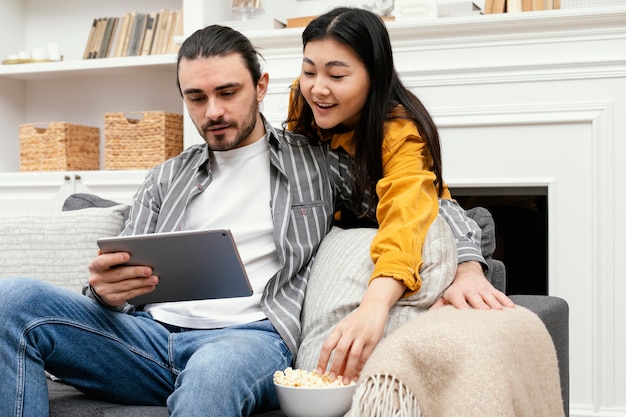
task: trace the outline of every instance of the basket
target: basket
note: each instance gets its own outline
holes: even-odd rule
[[[105,114],[104,127],[105,131],[104,162],[104,168],[110,170],[149,169],[182,152],[183,148],[183,115],[159,111],[148,111],[150,112],[128,113],[118,112]]]
[[[99,156],[100,128],[73,124],[65,122],[52,122],[46,126],[38,123],[19,125],[20,147],[20,171],[52,171],[75,170],[98,170],[100,166]]]

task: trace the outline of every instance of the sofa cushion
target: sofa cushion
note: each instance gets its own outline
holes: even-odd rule
[[[79,292],[88,279],[87,264],[98,254],[96,240],[101,237],[118,235],[123,227],[123,217],[127,209],[127,205],[117,205],[106,208],[94,208],[50,214],[31,214],[4,213],[0,214],[0,278],[23,276],[42,279],[63,287]]]
[[[313,263],[302,312],[302,340],[296,360],[296,368],[310,370],[315,369],[322,345],[336,324],[357,308],[366,290],[368,281],[373,269],[373,265],[370,254],[370,246],[377,229],[366,228],[342,229],[334,227],[323,240]],[[422,286],[416,294],[399,300],[389,313],[385,336],[413,317],[429,308],[454,279],[457,265],[457,255],[456,246],[452,232],[443,218],[439,215],[430,227],[424,244],[422,256],[424,263],[420,271]]]

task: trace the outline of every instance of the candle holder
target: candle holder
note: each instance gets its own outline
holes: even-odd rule
[[[242,20],[247,20],[252,19],[254,15],[260,14],[264,12],[264,10],[261,4],[261,0],[231,0],[231,9],[233,13],[240,15]]]

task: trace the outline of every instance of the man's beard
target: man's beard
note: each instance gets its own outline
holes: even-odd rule
[[[217,120],[210,120],[203,124],[199,131],[211,151],[225,151],[233,149],[237,147],[248,138],[253,131],[256,125],[258,110],[258,103],[253,100],[246,117],[241,121],[241,125],[233,121],[227,121],[221,118]],[[207,131],[208,128],[215,125],[228,125],[237,129],[236,131],[236,135],[232,141],[226,141],[224,134],[214,135]]]

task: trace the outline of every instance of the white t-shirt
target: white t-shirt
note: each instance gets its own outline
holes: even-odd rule
[[[269,145],[265,137],[249,146],[221,152],[211,152],[212,180],[208,188],[193,199],[187,208],[183,222],[183,229],[188,230],[220,228],[230,229],[232,233],[255,294],[249,297],[164,303],[148,305],[146,309],[155,319],[173,325],[191,328],[220,328],[260,320],[266,317],[260,306],[261,295],[267,283],[280,267],[273,238],[274,230],[271,213]]]

